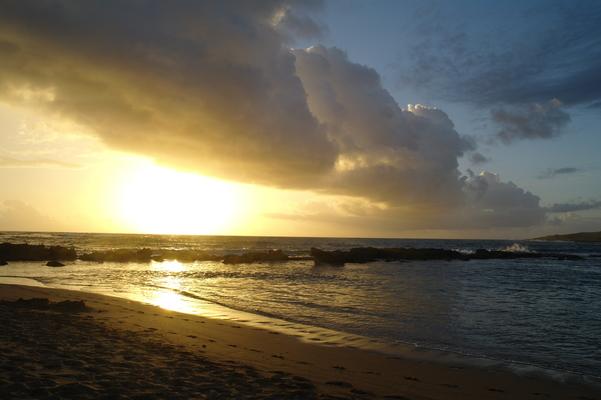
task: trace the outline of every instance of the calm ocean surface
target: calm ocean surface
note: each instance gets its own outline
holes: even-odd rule
[[[49,268],[40,263],[12,263],[0,268],[0,277],[25,277],[48,286],[85,290],[141,300],[180,311],[204,314],[208,303],[256,315],[358,335],[390,343],[408,343],[427,348],[444,350],[601,377],[601,245],[527,241],[352,239],[128,235],[72,234],[0,233],[0,242],[57,244],[76,247],[80,250],[141,247],[209,250],[218,253],[238,253],[251,250],[281,249],[291,255],[305,255],[312,246],[324,249],[346,249],[359,246],[394,247],[431,247],[471,251],[478,248],[495,249],[525,248],[531,251],[572,253],[587,256],[584,261],[563,261],[539,259],[512,260],[398,262],[376,262],[365,264],[347,264],[344,268],[314,267],[312,261],[293,261],[284,263],[225,265],[219,262],[180,263],[171,261],[135,264],[73,262],[62,268]]]

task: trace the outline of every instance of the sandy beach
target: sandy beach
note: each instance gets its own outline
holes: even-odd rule
[[[0,332],[0,393],[6,399],[136,398],[205,399],[237,398],[328,399],[341,398],[364,399],[380,398],[399,399],[601,399],[600,388],[570,380],[562,382],[539,376],[520,376],[503,370],[385,355],[381,353],[350,347],[336,347],[304,342],[295,337],[243,324],[168,311],[157,307],[113,297],[75,291],[13,285],[0,285],[0,319],[4,327]],[[16,303],[18,299],[44,298],[54,302],[84,300],[87,310],[80,312]]]

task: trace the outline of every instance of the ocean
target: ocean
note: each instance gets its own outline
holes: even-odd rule
[[[327,343],[328,336],[335,337],[338,343],[348,344],[363,338],[364,342],[408,346],[560,372],[570,372],[597,379],[601,378],[601,245],[559,242],[482,240],[365,239],[143,235],[64,233],[24,233],[0,232],[0,242],[73,246],[80,251],[132,248],[207,250],[216,253],[239,253],[256,250],[281,249],[290,255],[307,255],[311,246],[330,250],[364,246],[385,247],[432,247],[470,252],[480,248],[576,254],[586,257],[579,261],[545,259],[389,262],[375,262],[334,267],[316,266],[309,259],[284,262],[229,265],[212,261],[185,263],[174,261],[142,263],[98,263],[74,261],[61,268],[50,268],[39,262],[12,262],[0,268],[0,282],[17,282],[101,293],[142,301],[178,311],[259,324]]]

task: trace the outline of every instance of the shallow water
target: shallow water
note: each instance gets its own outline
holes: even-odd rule
[[[228,265],[217,262],[182,263],[170,261],[141,264],[96,263],[76,262],[61,268],[49,268],[40,263],[13,263],[0,269],[0,276],[26,277],[50,286],[72,288],[110,294],[145,301],[175,310],[221,317],[225,316],[260,321],[262,316],[371,338],[388,343],[404,343],[502,360],[522,362],[546,368],[571,371],[593,376],[601,374],[601,258],[589,256],[601,254],[601,246],[567,243],[455,240],[412,240],[305,238],[266,238],[76,234],[24,234],[2,233],[0,241],[71,245],[81,250],[142,247],[210,250],[217,253],[235,253],[251,250],[282,249],[290,254],[303,255],[313,246],[325,249],[345,249],[356,246],[397,247],[431,247],[470,251],[479,248],[571,253],[588,256],[583,261],[561,261],[544,259],[401,262],[376,262],[365,264],[348,264],[343,268],[314,267],[312,261],[292,261],[283,263]]]

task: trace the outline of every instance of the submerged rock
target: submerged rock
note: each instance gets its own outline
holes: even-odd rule
[[[226,264],[252,263],[257,262],[273,262],[288,261],[290,257],[281,250],[269,250],[265,252],[250,252],[238,255],[233,254],[229,255],[225,255],[223,258],[223,263]]]
[[[66,265],[58,261],[50,261],[46,263],[46,266],[51,267],[63,267]]]

